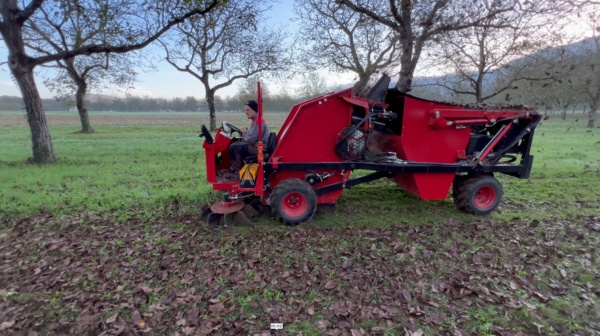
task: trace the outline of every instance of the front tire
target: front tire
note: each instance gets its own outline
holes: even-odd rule
[[[273,212],[280,221],[288,225],[297,225],[312,218],[317,208],[317,196],[310,184],[303,180],[295,178],[290,178],[279,183],[274,189],[270,197],[270,204]]]
[[[482,176],[472,177],[465,180],[457,186],[456,191],[455,203],[460,210],[467,213],[483,216],[488,214],[497,209],[502,198],[503,194],[502,186],[498,180],[491,176],[481,175]]]

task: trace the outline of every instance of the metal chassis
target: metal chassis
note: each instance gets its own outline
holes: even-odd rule
[[[395,164],[383,163],[357,162],[332,162],[310,163],[265,163],[265,177],[276,171],[292,170],[297,171],[322,170],[369,170],[374,171],[374,173],[315,189],[317,195],[325,194],[334,191],[346,188],[348,189],[359,184],[366,183],[382,178],[391,177],[398,173],[464,173],[477,175],[495,173],[502,173],[521,178],[528,178],[530,173],[534,157],[531,155],[524,155],[519,165],[492,165],[494,166],[470,165],[467,160],[456,164],[419,163],[409,162]]]
[[[277,171],[300,171],[323,170],[367,170],[374,171],[373,173],[315,189],[316,194],[320,195],[343,189],[349,189],[357,185],[370,182],[382,178],[389,178],[398,173],[453,173],[458,174],[463,173],[477,175],[496,173],[501,173],[523,179],[529,178],[534,158],[530,153],[534,130],[533,126],[528,132],[521,137],[522,147],[521,159],[519,165],[507,164],[498,164],[486,165],[479,161],[469,160],[464,160],[454,164],[432,163],[424,163],[403,161],[398,163],[378,163],[359,161],[333,162],[312,162],[286,163],[280,162],[276,159],[263,163],[264,175],[267,181],[269,176]]]

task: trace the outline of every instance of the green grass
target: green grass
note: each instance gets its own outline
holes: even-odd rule
[[[124,220],[134,215],[145,214],[150,217],[153,213],[175,208],[190,211],[219,197],[206,181],[204,157],[197,125],[183,126],[95,126],[97,133],[84,135],[74,133],[79,129],[75,126],[51,127],[54,150],[58,160],[56,164],[39,166],[25,163],[30,154],[29,128],[23,127],[3,127],[0,136],[0,216],[25,216],[40,212],[56,214],[67,214],[84,211],[91,211],[116,213]],[[592,215],[598,212],[595,205],[600,204],[600,130],[584,128],[585,121],[567,122],[550,120],[542,123],[537,129],[532,152],[536,158],[530,180],[521,180],[502,175],[498,176],[504,187],[504,201],[492,217],[504,220],[515,218],[539,219],[553,217],[567,218],[576,215]],[[449,216],[464,221],[473,217],[459,213],[449,198],[443,201],[422,201],[385,179],[346,190],[338,202],[337,211],[318,211],[316,218],[319,225],[331,225],[346,224],[350,215],[352,224],[384,226],[399,222],[444,222]],[[223,117],[241,125],[245,122],[242,116],[231,114]],[[281,124],[285,114],[277,114],[271,117]]]
[[[0,136],[0,146],[5,149],[0,165],[0,207],[3,215],[28,215],[36,212],[65,213],[76,211],[112,211],[123,212],[133,209],[156,209],[176,202],[189,205],[206,202],[211,187],[204,183],[201,145],[193,127],[97,127],[98,133],[86,135],[72,133],[78,129],[70,127],[51,128],[54,147],[58,162],[52,165],[30,165],[25,162],[30,147],[28,129],[22,128],[5,128]]]

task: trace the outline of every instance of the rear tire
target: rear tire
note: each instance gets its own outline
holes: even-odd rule
[[[459,209],[463,212],[481,216],[486,215],[497,209],[503,195],[503,191],[502,186],[498,180],[491,176],[485,175],[479,175],[481,176],[471,177],[466,179],[455,188],[453,186],[453,194],[457,196],[453,196],[455,203]]]
[[[317,196],[310,184],[303,180],[295,178],[290,178],[279,183],[274,189],[270,196],[270,205],[275,216],[282,222],[288,225],[297,225],[310,219],[315,213],[317,206]]]
[[[459,189],[470,176],[466,175],[455,175],[452,186],[452,197],[455,203],[456,203],[458,199]]]

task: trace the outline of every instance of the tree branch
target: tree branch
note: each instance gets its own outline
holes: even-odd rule
[[[219,2],[219,0],[212,0],[211,4],[203,10],[197,9],[192,10],[181,16],[172,19],[158,31],[142,42],[136,44],[116,46],[93,45],[63,52],[48,56],[40,57],[32,59],[33,63],[37,65],[62,59],[71,58],[80,55],[89,55],[97,53],[123,53],[144,48],[151,43],[155,41],[172,27],[195,15],[204,15],[213,9]]]
[[[19,12],[18,17],[16,21],[21,25],[31,17],[40,7],[46,0],[32,0],[29,4],[29,5]],[[2,0],[5,1],[7,0]]]
[[[373,12],[361,6],[359,6],[348,0],[338,0],[340,4],[342,4],[346,6],[359,13],[365,14],[372,19],[393,29],[397,31],[400,30],[403,24],[397,23],[380,16]],[[390,0],[391,3],[395,0]]]

